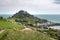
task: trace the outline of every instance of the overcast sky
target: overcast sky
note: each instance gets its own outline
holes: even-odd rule
[[[19,11],[19,10],[23,10],[27,11],[31,14],[60,14],[60,0],[0,0],[0,14],[13,14]]]

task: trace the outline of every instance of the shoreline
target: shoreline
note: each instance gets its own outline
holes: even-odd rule
[[[55,30],[60,30],[60,26],[50,26],[52,27],[48,27]]]

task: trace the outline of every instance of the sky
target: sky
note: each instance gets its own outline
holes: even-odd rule
[[[41,14],[59,14],[60,16],[60,0],[0,0],[0,14],[14,14],[20,10],[24,10],[31,14],[36,14],[34,15]]]

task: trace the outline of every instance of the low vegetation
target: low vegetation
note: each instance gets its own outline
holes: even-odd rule
[[[9,29],[13,28],[11,29],[18,28],[24,28],[24,25],[19,24],[15,23],[9,22],[5,19],[1,19],[0,22],[0,29],[5,29],[5,28]]]
[[[7,31],[9,33],[5,34],[6,35],[2,37],[1,40],[53,40],[53,39],[44,34],[40,32],[35,31],[37,32],[24,32],[16,30],[10,29]]]
[[[6,30],[0,34],[0,40],[53,40],[54,39],[42,33],[37,31],[35,32],[32,31],[32,32],[27,32],[27,31],[25,32],[20,31],[22,29],[22,27],[25,27],[24,26],[20,24],[19,26],[18,24],[15,23],[12,23],[6,20],[6,19],[2,19],[0,20],[0,28],[4,28],[2,30]],[[22,27],[21,27],[22,26]]]
[[[44,19],[40,19],[36,17],[34,17],[34,16],[29,14],[25,11],[22,10],[20,11],[11,17],[10,17],[6,19],[5,19],[2,17],[0,17],[0,30],[1,34],[0,32],[0,40],[55,40],[56,36],[55,30],[54,33],[52,30],[44,31],[45,32],[41,31],[36,31],[41,28],[37,28],[37,26],[32,25],[38,23],[44,23],[48,21]],[[43,33],[46,32],[48,34]],[[1,32],[3,30],[5,31]]]

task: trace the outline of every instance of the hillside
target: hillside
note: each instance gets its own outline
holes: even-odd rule
[[[24,26],[25,25],[18,24],[14,22],[6,21],[9,19],[0,19],[0,29],[12,29],[17,28],[15,29],[19,28],[23,28]]]
[[[13,15],[12,17],[23,19],[27,20],[25,19],[29,20],[28,19],[33,21],[34,20],[39,22],[43,21],[41,22],[47,22],[47,20],[43,19],[45,20],[41,19],[40,19],[30,14],[26,11],[22,10],[20,10],[20,11]]]
[[[11,21],[7,21],[8,19],[0,19],[0,40],[54,40],[54,39],[45,34],[44,33],[33,30],[30,28],[26,29],[25,30],[24,25],[13,22],[13,24]],[[10,20],[11,19],[9,19],[9,20]],[[23,30],[23,31],[22,32],[22,30]]]
[[[34,26],[34,23],[36,25],[38,23],[42,23],[49,22],[47,20],[38,18],[30,14],[26,11],[22,10],[20,10],[20,11],[13,15],[12,18],[15,18],[15,21],[29,26]]]
[[[12,30],[8,30],[8,33],[6,34],[5,35],[2,39],[1,37],[1,40],[55,40],[42,33],[38,32],[23,32],[19,31],[15,30],[17,31]]]

